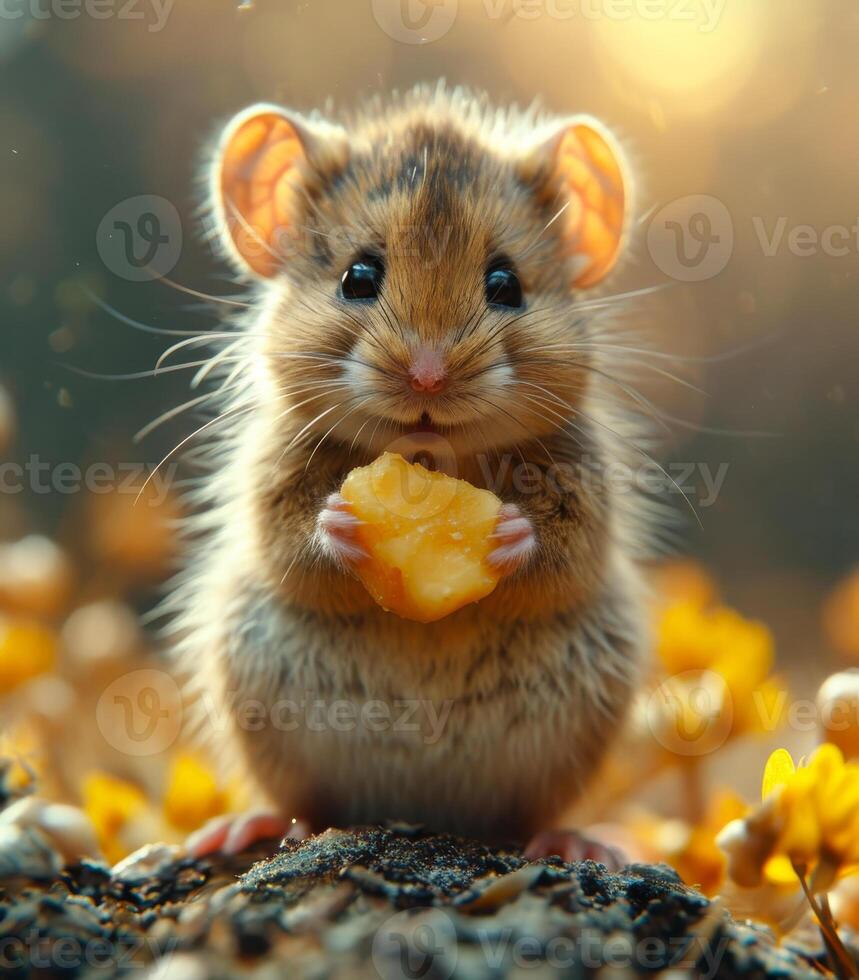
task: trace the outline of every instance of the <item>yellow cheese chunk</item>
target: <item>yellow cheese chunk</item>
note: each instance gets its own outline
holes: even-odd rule
[[[371,557],[360,561],[356,571],[370,594],[382,607],[408,619],[426,623],[438,620],[467,604],[491,594],[501,576],[485,560],[498,543],[491,539],[502,502],[493,494],[465,482],[411,463],[398,454],[385,453],[370,465],[352,470],[340,491],[359,521],[358,540]]]

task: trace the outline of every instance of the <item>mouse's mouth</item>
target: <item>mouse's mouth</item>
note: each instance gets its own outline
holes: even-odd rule
[[[456,477],[457,471],[456,455],[453,447],[443,433],[446,427],[433,421],[429,413],[425,411],[417,422],[400,423],[400,435],[386,446],[386,451],[398,453],[410,462],[418,463],[428,470],[445,472]]]
[[[433,422],[429,413],[424,411],[417,423],[412,427],[414,432],[427,433],[437,433],[440,427]]]

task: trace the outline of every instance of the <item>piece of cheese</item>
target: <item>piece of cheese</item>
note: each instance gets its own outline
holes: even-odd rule
[[[360,522],[357,538],[370,557],[358,563],[357,572],[368,591],[382,607],[408,619],[426,623],[438,620],[467,604],[479,600],[493,591],[501,575],[485,561],[497,544],[492,538],[502,502],[492,493],[417,464],[409,464],[401,455],[385,453],[370,465],[352,470],[340,491]]]

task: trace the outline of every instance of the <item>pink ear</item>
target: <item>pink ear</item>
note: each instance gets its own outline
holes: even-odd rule
[[[231,123],[224,135],[216,191],[219,196],[224,224],[235,252],[258,274],[267,277],[276,273],[284,257],[278,247],[282,244],[289,229],[298,168],[305,155],[297,130],[288,118],[274,111],[260,111],[240,116]]]
[[[540,170],[549,177],[544,184],[547,198],[561,202],[566,194],[566,208],[558,220],[563,236],[565,253],[574,258],[573,287],[582,288],[596,284],[609,272],[619,255],[623,239],[626,202],[624,167],[620,152],[609,135],[594,120],[570,122],[541,148],[541,153],[550,157],[541,161]]]
[[[227,127],[222,138],[213,176],[212,192],[226,240],[234,255],[258,275],[269,277],[277,273],[287,258],[290,237],[295,229],[301,204],[301,188],[321,180],[346,164],[348,156],[347,134],[339,127],[319,121],[310,121],[274,106],[257,105],[239,114]]]

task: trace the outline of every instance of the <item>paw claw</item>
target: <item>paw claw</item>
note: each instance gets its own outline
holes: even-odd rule
[[[515,504],[504,504],[500,510],[497,523],[492,537],[499,541],[499,546],[489,554],[488,561],[497,568],[509,574],[525,563],[535,550],[537,543],[532,523]]]
[[[350,504],[338,493],[332,493],[327,498],[324,506],[318,515],[316,525],[317,539],[323,551],[336,561],[347,566],[354,564],[367,557],[369,553],[358,543],[356,531],[362,522],[352,513]]]

